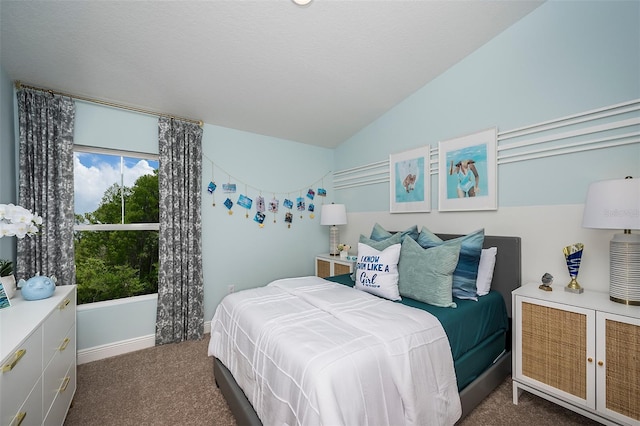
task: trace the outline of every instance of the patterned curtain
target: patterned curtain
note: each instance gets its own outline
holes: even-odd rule
[[[43,217],[43,224],[40,232],[33,236],[17,240],[17,253],[16,276],[27,279],[37,274],[50,276],[56,275],[58,285],[75,284],[75,266],[73,233],[74,215],[73,135],[75,114],[75,105],[72,99],[37,90],[21,89],[17,93],[19,124],[19,177],[18,204]]]
[[[161,117],[159,121],[159,169],[160,209],[158,303],[156,329],[156,343],[161,344],[202,339],[204,331],[203,286],[201,235],[201,220],[202,128],[195,124],[173,119]]]

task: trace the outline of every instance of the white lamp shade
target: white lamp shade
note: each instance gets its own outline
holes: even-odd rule
[[[596,182],[591,184],[588,191],[583,214],[583,227],[603,229],[619,229],[623,230],[630,229],[640,230],[640,179],[615,179]]]
[[[343,225],[347,224],[347,220],[346,209],[344,204],[335,204],[323,204],[321,211],[321,225]]]

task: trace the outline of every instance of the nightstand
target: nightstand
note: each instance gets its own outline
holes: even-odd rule
[[[583,294],[565,292],[562,286],[555,286],[551,292],[539,290],[537,284],[528,284],[512,292],[514,331],[513,385],[513,403],[517,405],[520,392],[524,390],[605,424],[640,425],[640,306],[630,306],[610,301],[608,293],[585,290]]]
[[[355,261],[340,258],[339,256],[332,256],[328,254],[322,254],[315,257],[315,270],[316,276],[323,278],[338,275],[347,274],[353,272],[354,265]]]

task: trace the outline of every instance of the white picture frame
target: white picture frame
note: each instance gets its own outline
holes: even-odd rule
[[[438,207],[439,211],[456,211],[497,210],[497,128],[495,127],[471,134],[438,142],[439,183]]]
[[[430,187],[430,160],[431,150],[429,145],[395,154],[390,154],[389,159],[390,213],[403,213],[430,212],[431,208]]]

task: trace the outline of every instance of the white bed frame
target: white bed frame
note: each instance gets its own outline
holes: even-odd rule
[[[504,299],[509,317],[510,329],[507,335],[506,350],[489,368],[460,392],[460,396],[462,407],[462,416],[459,421],[465,417],[498,386],[502,383],[511,372],[511,292],[521,286],[521,237],[485,236],[483,248],[494,247],[498,248],[492,283],[492,289],[500,292]],[[218,359],[214,358],[213,371],[216,383],[226,400],[239,425],[261,426],[262,424],[255,411],[230,372]],[[461,235],[447,234],[438,234],[444,241]]]

